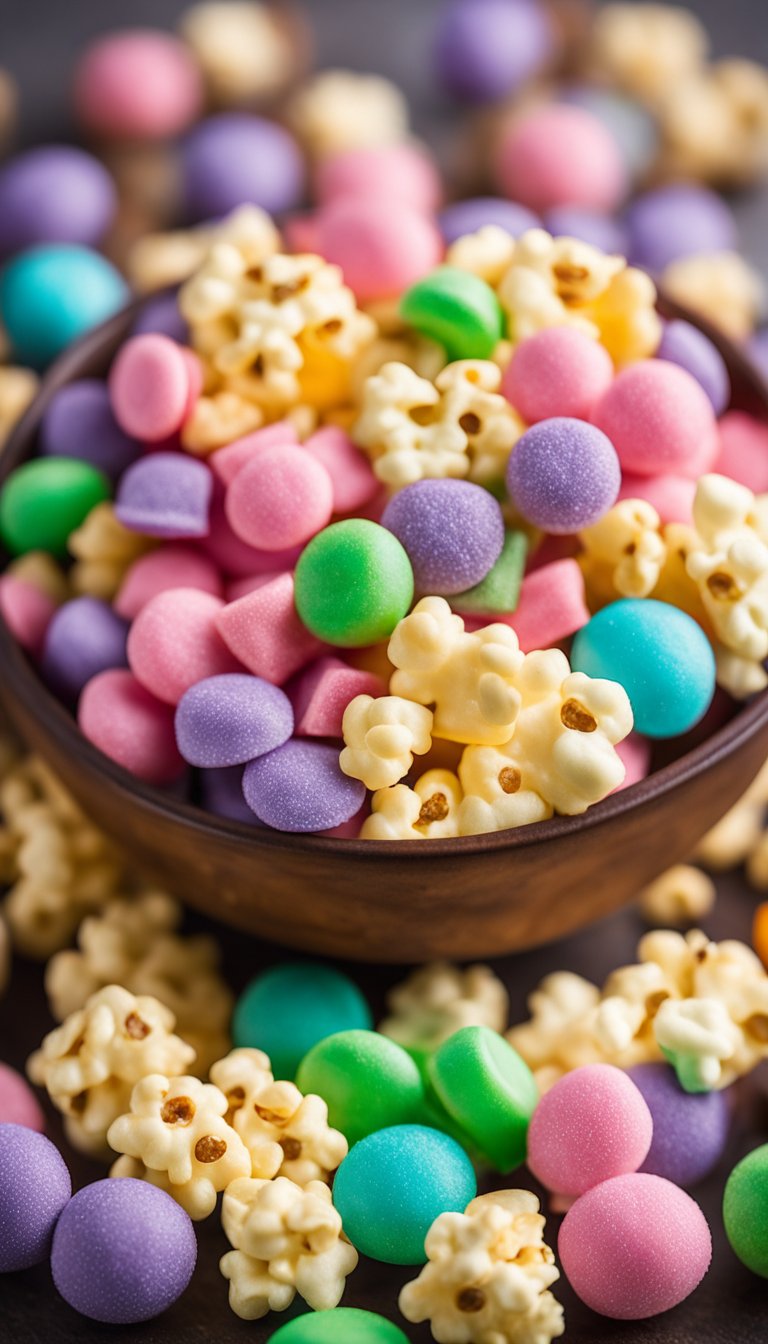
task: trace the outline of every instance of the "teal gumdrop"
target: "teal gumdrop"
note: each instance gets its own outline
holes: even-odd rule
[[[21,253],[7,264],[0,275],[0,316],[10,339],[15,357],[19,362],[43,369],[72,342],[119,310],[129,299],[129,290],[119,272],[102,256],[87,247],[61,244],[35,247]]]
[[[686,613],[671,605],[652,599],[622,599],[603,608],[576,634],[571,651],[571,668],[592,677],[613,680],[623,686],[631,702],[635,731],[651,738],[670,738],[686,732],[702,718],[711,703],[715,688],[715,658],[709,641],[699,625]]]
[[[269,1339],[269,1344],[408,1344],[407,1336],[397,1325],[378,1314],[355,1308],[336,1308],[304,1314],[280,1327]]]
[[[332,1201],[341,1217],[345,1234],[358,1251],[374,1259],[393,1264],[416,1265],[426,1262],[425,1237],[435,1219],[444,1212],[462,1212],[477,1193],[475,1171],[466,1153],[451,1137],[422,1125],[400,1125],[377,1131],[354,1146],[335,1174]]]
[[[504,336],[504,314],[495,293],[485,281],[469,272],[450,266],[440,266],[413,286],[401,297],[400,308],[401,317],[421,334],[444,347],[449,361],[468,359],[488,359]]]
[[[330,1126],[342,1131],[351,1146],[376,1131],[424,1118],[424,1086],[419,1068],[408,1052],[387,1037],[373,1031],[348,1030],[323,1038],[309,1052],[300,1065],[296,1080],[301,1092],[318,1094],[327,1103]]]
[[[374,1023],[367,1001],[352,979],[322,962],[283,963],[263,972],[250,982],[238,1000],[234,1013],[232,1029],[234,1045],[259,1048],[269,1055],[275,1078],[293,1080],[304,1056],[324,1037],[353,1028],[370,1029]]]

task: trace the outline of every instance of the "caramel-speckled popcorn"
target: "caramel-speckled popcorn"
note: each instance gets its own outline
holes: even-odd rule
[[[284,88],[296,72],[296,56],[289,32],[270,7],[250,0],[219,0],[215,3],[204,0],[183,13],[180,25],[181,35],[189,46],[201,70],[211,97],[219,105],[235,105],[273,96]]]
[[[600,992],[597,986],[574,973],[563,971],[549,974],[528,998],[528,1006],[531,1016],[528,1021],[514,1026],[506,1033],[508,1040],[526,1061],[533,1072],[540,1091],[545,1092],[561,1076],[572,1069],[601,1060],[604,1055],[593,1033],[594,1016],[600,1001]]]
[[[424,755],[431,747],[432,712],[420,704],[395,696],[380,696],[360,695],[351,700],[344,713],[342,726],[345,745],[338,759],[342,770],[348,776],[361,780],[371,790],[384,789],[397,783],[410,771],[414,755]]]
[[[723,187],[745,186],[763,177],[768,167],[768,75],[763,67],[746,59],[729,58],[669,84],[657,108],[663,139],[663,149],[660,167],[665,176],[699,179]]]
[[[660,519],[655,509],[644,500],[627,499],[615,504],[598,522],[580,532],[580,540],[584,549],[579,559],[592,607],[613,601],[619,596],[636,598],[649,596],[657,586],[667,553],[666,545],[661,535]]]
[[[644,918],[653,926],[678,928],[696,924],[711,912],[715,902],[716,890],[712,879],[700,869],[689,864],[678,864],[665,871],[640,894],[640,908]]]
[[[501,1034],[507,1023],[509,1002],[506,988],[490,967],[481,964],[464,967],[454,966],[447,962],[434,962],[415,971],[389,992],[386,1001],[391,1014],[379,1024],[378,1031],[419,1056],[431,1053],[462,1027],[484,1025]]]
[[[157,541],[127,528],[117,518],[113,503],[103,502],[94,507],[79,528],[72,532],[68,540],[68,549],[76,560],[69,572],[69,579],[74,593],[88,595],[110,602],[118,591],[128,570],[137,559],[157,547]]]
[[[764,285],[758,273],[736,252],[723,251],[683,257],[671,263],[662,274],[661,283],[666,294],[675,301],[711,323],[733,340],[740,342],[752,335],[759,321],[764,301]]]
[[[408,106],[402,91],[390,81],[377,75],[355,73],[343,70],[326,70],[317,74],[298,91],[289,105],[288,116],[294,131],[310,153],[318,157],[354,149],[368,148],[399,142],[407,137],[409,124]]]
[[[695,15],[682,7],[657,4],[612,3],[597,12],[590,36],[589,65],[595,73],[630,94],[655,106],[665,93],[688,75],[699,71],[707,55],[709,43],[705,27]]]
[[[276,1149],[279,1157],[275,1174],[289,1179],[301,1187],[320,1181],[328,1183],[331,1175],[347,1155],[348,1145],[344,1136],[328,1125],[328,1107],[318,1095],[310,1094],[305,1097],[293,1083],[280,1081],[268,1083],[249,1101],[235,1112],[234,1125],[251,1153],[254,1176],[265,1174],[262,1167],[270,1162],[270,1150]]]
[[[366,818],[360,832],[361,838],[382,840],[442,838],[459,835],[458,820],[463,793],[458,777],[452,771],[436,768],[427,771],[416,780],[413,789],[402,783],[376,791],[371,801],[371,815]]]

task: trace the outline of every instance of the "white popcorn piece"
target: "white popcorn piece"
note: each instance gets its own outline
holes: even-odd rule
[[[447,250],[445,260],[446,264],[471,273],[482,279],[493,288],[497,286],[511,266],[515,251],[515,240],[506,230],[495,225],[486,225],[474,233],[461,236],[452,243]]]
[[[299,90],[289,105],[288,116],[295,132],[311,153],[319,157],[350,149],[367,148],[397,143],[408,135],[409,118],[407,103],[400,89],[390,81],[379,76],[332,69],[318,73]]]
[[[649,4],[640,8],[630,3],[610,3],[596,14],[590,36],[590,63],[596,73],[631,94],[655,106],[659,99],[688,76],[699,71],[708,53],[709,41],[706,29],[696,15],[680,7],[662,4]]]
[[[412,788],[402,784],[376,791],[371,801],[372,812],[365,820],[360,832],[361,838],[390,840],[395,839],[408,839],[413,840],[451,837],[459,834],[459,818],[463,795],[459,779],[450,770],[432,769],[421,775]]]
[[[185,11],[180,24],[181,35],[190,47],[201,70],[211,95],[217,102],[226,106],[273,96],[284,88],[293,76],[297,62],[290,33],[268,6],[248,0],[204,0]]]
[[[431,747],[432,712],[423,706],[396,696],[373,697],[361,694],[350,701],[344,713],[342,729],[345,745],[338,760],[344,773],[365,783],[366,787],[373,790],[386,788],[399,782],[409,771],[415,754],[424,755]]]
[[[683,927],[695,924],[711,912],[715,902],[716,890],[711,878],[700,869],[688,864],[678,864],[667,870],[640,893],[640,908],[644,918],[653,926]]]
[[[331,1175],[347,1155],[348,1143],[343,1135],[328,1125],[328,1106],[320,1097],[312,1094],[306,1096],[291,1082],[270,1080],[254,1086],[247,1092],[244,1102],[234,1113],[234,1126],[251,1154],[252,1175],[259,1177],[282,1176],[302,1187],[317,1181],[328,1183]]]
[[[509,1003],[506,988],[489,966],[478,964],[463,968],[444,962],[434,962],[415,971],[403,982],[392,989],[386,998],[390,1014],[379,1024],[378,1031],[419,1056],[431,1053],[444,1041],[463,1027],[484,1025],[499,1033],[503,1032],[507,1023]]]
[[[673,300],[710,322],[727,336],[739,342],[749,338],[757,326],[764,304],[765,288],[760,274],[737,252],[722,251],[714,253],[702,253],[677,259],[667,267],[660,281],[664,290]]]
[[[660,519],[655,509],[645,501],[626,499],[616,504],[596,523],[579,534],[584,550],[580,563],[590,590],[605,593],[606,600],[614,600],[617,594],[626,597],[647,597],[656,588],[668,549],[662,537]]]
[[[722,1067],[736,1052],[739,1034],[730,1017],[725,1006],[716,999],[689,999],[681,1001],[667,999],[661,1005],[655,1019],[654,1028],[656,1039],[664,1054],[672,1063],[682,1087],[688,1092],[706,1092],[718,1087],[722,1074]]]

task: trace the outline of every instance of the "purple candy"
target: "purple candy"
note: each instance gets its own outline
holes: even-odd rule
[[[226,819],[259,827],[257,819],[245,800],[242,785],[243,769],[241,765],[218,769],[207,769],[200,772],[200,805],[205,810]]]
[[[434,54],[438,77],[445,88],[454,96],[476,102],[489,102],[505,97],[540,70],[553,53],[555,42],[552,24],[545,8],[534,0],[453,0],[440,15]]]
[[[511,498],[524,519],[553,534],[571,534],[596,522],[616,502],[621,482],[621,471],[616,451],[607,436],[596,427],[583,421],[562,417],[543,421],[530,428],[517,443],[509,459],[507,470],[507,487]]]
[[[731,384],[726,364],[718,349],[708,337],[694,325],[682,320],[666,322],[657,357],[678,365],[692,375],[701,386],[711,401],[715,414],[719,417],[729,405],[731,396]]]
[[[179,311],[177,294],[175,290],[154,294],[144,300],[131,328],[130,336],[142,334],[159,334],[164,335],[180,344],[185,345],[189,343],[189,332],[187,324]]]
[[[516,239],[531,228],[540,227],[541,220],[525,206],[498,197],[478,197],[453,203],[442,210],[438,217],[438,225],[447,246],[460,237],[473,233],[484,227],[492,225],[503,229]]]
[[[339,765],[338,747],[317,742],[293,739],[247,765],[243,777],[243,790],[246,801],[259,820],[282,832],[315,832],[331,829],[351,819],[362,806],[366,795],[365,787],[361,782],[344,775]]]
[[[627,248],[627,234],[622,224],[615,218],[575,206],[562,206],[550,211],[545,217],[544,224],[548,232],[556,237],[571,237],[597,248],[605,253],[625,256]]]
[[[747,343],[747,354],[763,378],[768,382],[768,328],[762,328],[753,335]]]
[[[71,1307],[93,1320],[111,1324],[129,1324],[148,1320],[162,1313],[180,1297],[189,1283],[196,1263],[197,1245],[191,1218],[170,1195],[150,1183],[130,1178],[100,1180],[81,1189],[69,1202],[56,1227],[50,1264],[56,1288]]]
[[[115,420],[111,407],[106,383],[96,379],[84,379],[65,385],[54,394],[43,416],[40,431],[40,451],[42,455],[55,455],[76,458],[87,461],[103,471],[114,481],[141,455],[142,445],[124,433]]]
[[[645,1099],[653,1119],[653,1137],[650,1150],[639,1171],[663,1177],[682,1187],[687,1187],[701,1180],[716,1166],[724,1151],[730,1123],[730,1109],[726,1095],[720,1091],[698,1094],[687,1093],[680,1087],[673,1069],[665,1063],[652,1062],[633,1066],[626,1071]]]
[[[45,243],[69,243],[96,246],[107,230],[117,209],[117,194],[109,173],[95,157],[79,149],[67,146],[45,146],[26,151],[13,159],[0,171],[0,252],[6,255],[30,246]]]
[[[115,502],[115,513],[125,527],[147,535],[171,539],[199,538],[208,536],[210,507],[213,485],[212,473],[205,463],[182,453],[160,451],[149,454],[132,465],[122,477]]]
[[[428,594],[455,594],[472,587],[486,576],[499,558],[504,542],[504,520],[498,500],[481,486],[457,479],[425,479],[407,486],[395,495],[384,510],[380,523],[398,538],[411,560],[417,592]]]
[[[242,764],[273,750],[291,738],[294,724],[292,705],[287,695],[278,687],[257,676],[233,673],[213,676],[196,683],[184,694],[177,707],[175,721],[177,745],[182,756],[190,764],[208,769]]]
[[[47,629],[41,662],[41,670],[46,681],[61,698],[70,701],[76,700],[86,683],[99,673],[110,669],[128,666],[126,647],[129,624],[117,615],[106,602],[86,595],[65,603],[55,613]]]
[[[181,160],[183,191],[188,214],[192,219],[201,220],[221,217],[243,203],[252,203],[271,213],[279,213],[296,208],[301,202],[304,183],[304,162],[296,142],[289,132],[277,124],[247,113],[221,113],[204,121],[188,135],[182,147]]]
[[[700,186],[679,184],[660,188],[646,193],[636,199],[626,212],[625,219],[629,234],[629,258],[632,263],[659,274],[676,259],[693,255],[737,248],[739,241],[734,215],[725,201],[715,192]]]
[[[55,1226],[71,1195],[71,1182],[68,1170],[57,1148],[43,1135],[22,1125],[2,1123],[0,1127],[0,1273],[13,1272],[31,1267],[47,1259]]]

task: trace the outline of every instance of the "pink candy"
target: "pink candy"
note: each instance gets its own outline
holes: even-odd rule
[[[610,356],[602,345],[574,328],[563,326],[547,328],[518,345],[502,380],[502,392],[527,423],[532,424],[552,417],[567,417],[588,420],[596,404],[613,382],[614,370]]]
[[[217,619],[224,606],[223,601],[208,593],[189,588],[162,591],[141,609],[130,630],[127,649],[130,667],[138,681],[158,699],[169,705],[176,705],[187,689],[197,682],[211,676],[243,670],[217,632]]]
[[[173,710],[149,693],[128,670],[114,669],[99,674],[86,685],[80,698],[78,709],[78,722],[83,735],[108,757],[136,776],[151,784],[166,785],[178,779],[186,767],[176,747]]]
[[[517,609],[504,619],[516,632],[522,650],[547,649],[573,634],[590,620],[590,614],[585,602],[584,581],[580,567],[574,559],[567,558],[544,565],[523,578]]]
[[[732,478],[758,494],[768,491],[768,426],[742,411],[729,411],[719,421],[719,452],[711,470]]]
[[[168,590],[181,588],[196,589],[218,597],[222,596],[222,584],[218,569],[208,556],[191,546],[180,544],[170,544],[137,559],[127,572],[113,604],[117,614],[132,621],[146,605],[159,594]]]
[[[263,448],[298,444],[298,437],[294,428],[289,422],[282,421],[258,430],[231,443],[215,452],[210,459],[210,465],[218,477],[226,486],[230,485],[234,478]]]
[[[631,733],[628,737],[615,745],[615,750],[625,768],[625,778],[614,792],[617,792],[641,781],[650,773],[651,761],[651,749],[649,740],[636,733]]]
[[[434,223],[417,210],[402,203],[391,206],[377,198],[345,197],[322,210],[316,221],[318,249],[327,260],[341,267],[346,283],[362,303],[396,297],[435,268],[441,260],[443,249],[442,239]]]
[[[268,579],[251,592],[219,611],[216,620],[218,632],[228,648],[243,667],[279,686],[309,661],[325,651],[325,646],[308,631],[297,615],[294,602],[294,582],[292,573],[284,573]]]
[[[149,29],[131,29],[98,38],[88,47],[78,63],[75,79],[75,102],[79,119],[89,129],[103,136],[142,140],[164,139],[185,130],[201,112],[203,101],[202,77],[194,60],[184,44],[169,34]]]
[[[343,430],[335,426],[327,426],[318,430],[304,443],[304,447],[327,471],[331,479],[333,490],[333,514],[352,514],[360,516],[360,511],[378,496],[380,485],[365,454],[357,447]]]
[[[55,602],[45,593],[34,585],[9,574],[0,577],[0,614],[18,643],[35,657],[41,655],[47,629],[57,608]]]
[[[255,574],[270,572],[294,567],[301,547],[293,547],[285,551],[270,553],[248,545],[238,537],[229,524],[225,510],[225,493],[219,483],[215,482],[209,517],[209,532],[201,543],[202,547],[227,576],[234,578],[248,578]]]
[[[692,520],[692,509],[696,488],[696,481],[688,477],[666,474],[651,476],[641,476],[624,472],[619,493],[619,499],[642,499],[649,503],[657,512],[663,524],[674,522],[690,525]]]
[[[127,434],[146,443],[156,443],[168,439],[178,431],[189,412],[193,397],[200,388],[199,364],[192,352],[186,351],[168,337],[154,333],[134,336],[123,345],[114,362],[109,377],[109,390],[112,409],[119,426]]]
[[[439,174],[431,157],[424,150],[413,144],[404,143],[348,150],[324,157],[319,163],[316,172],[316,195],[322,206],[342,199],[351,198],[369,200],[380,197],[380,210],[385,211],[401,204],[426,214],[432,214],[441,204],[442,188]]]
[[[609,214],[624,199],[628,189],[627,174],[617,142],[602,123],[585,109],[562,104],[549,104],[536,107],[513,120],[502,135],[496,157],[496,173],[501,188],[509,198],[540,212],[564,205],[580,206]]]
[[[636,363],[622,370],[595,408],[591,419],[612,441],[624,470],[644,476],[671,473],[693,478],[710,469],[717,451],[716,423],[711,403],[699,383],[681,367],[662,360],[649,360]]]
[[[0,1062],[0,1124],[16,1124],[43,1133],[45,1126],[44,1116],[34,1094],[24,1078],[7,1064]]]
[[[276,445],[262,448],[253,460],[237,472],[227,490],[225,506],[227,518],[236,535],[249,546],[269,551],[278,551],[304,543],[329,523],[333,509],[333,486],[328,472],[315,458],[301,449],[286,445]]]
[[[330,655],[319,659],[303,672],[289,692],[294,706],[295,735],[341,738],[343,713],[350,701],[359,695],[382,696],[388,694],[385,682],[375,674],[351,667],[340,659]]]

